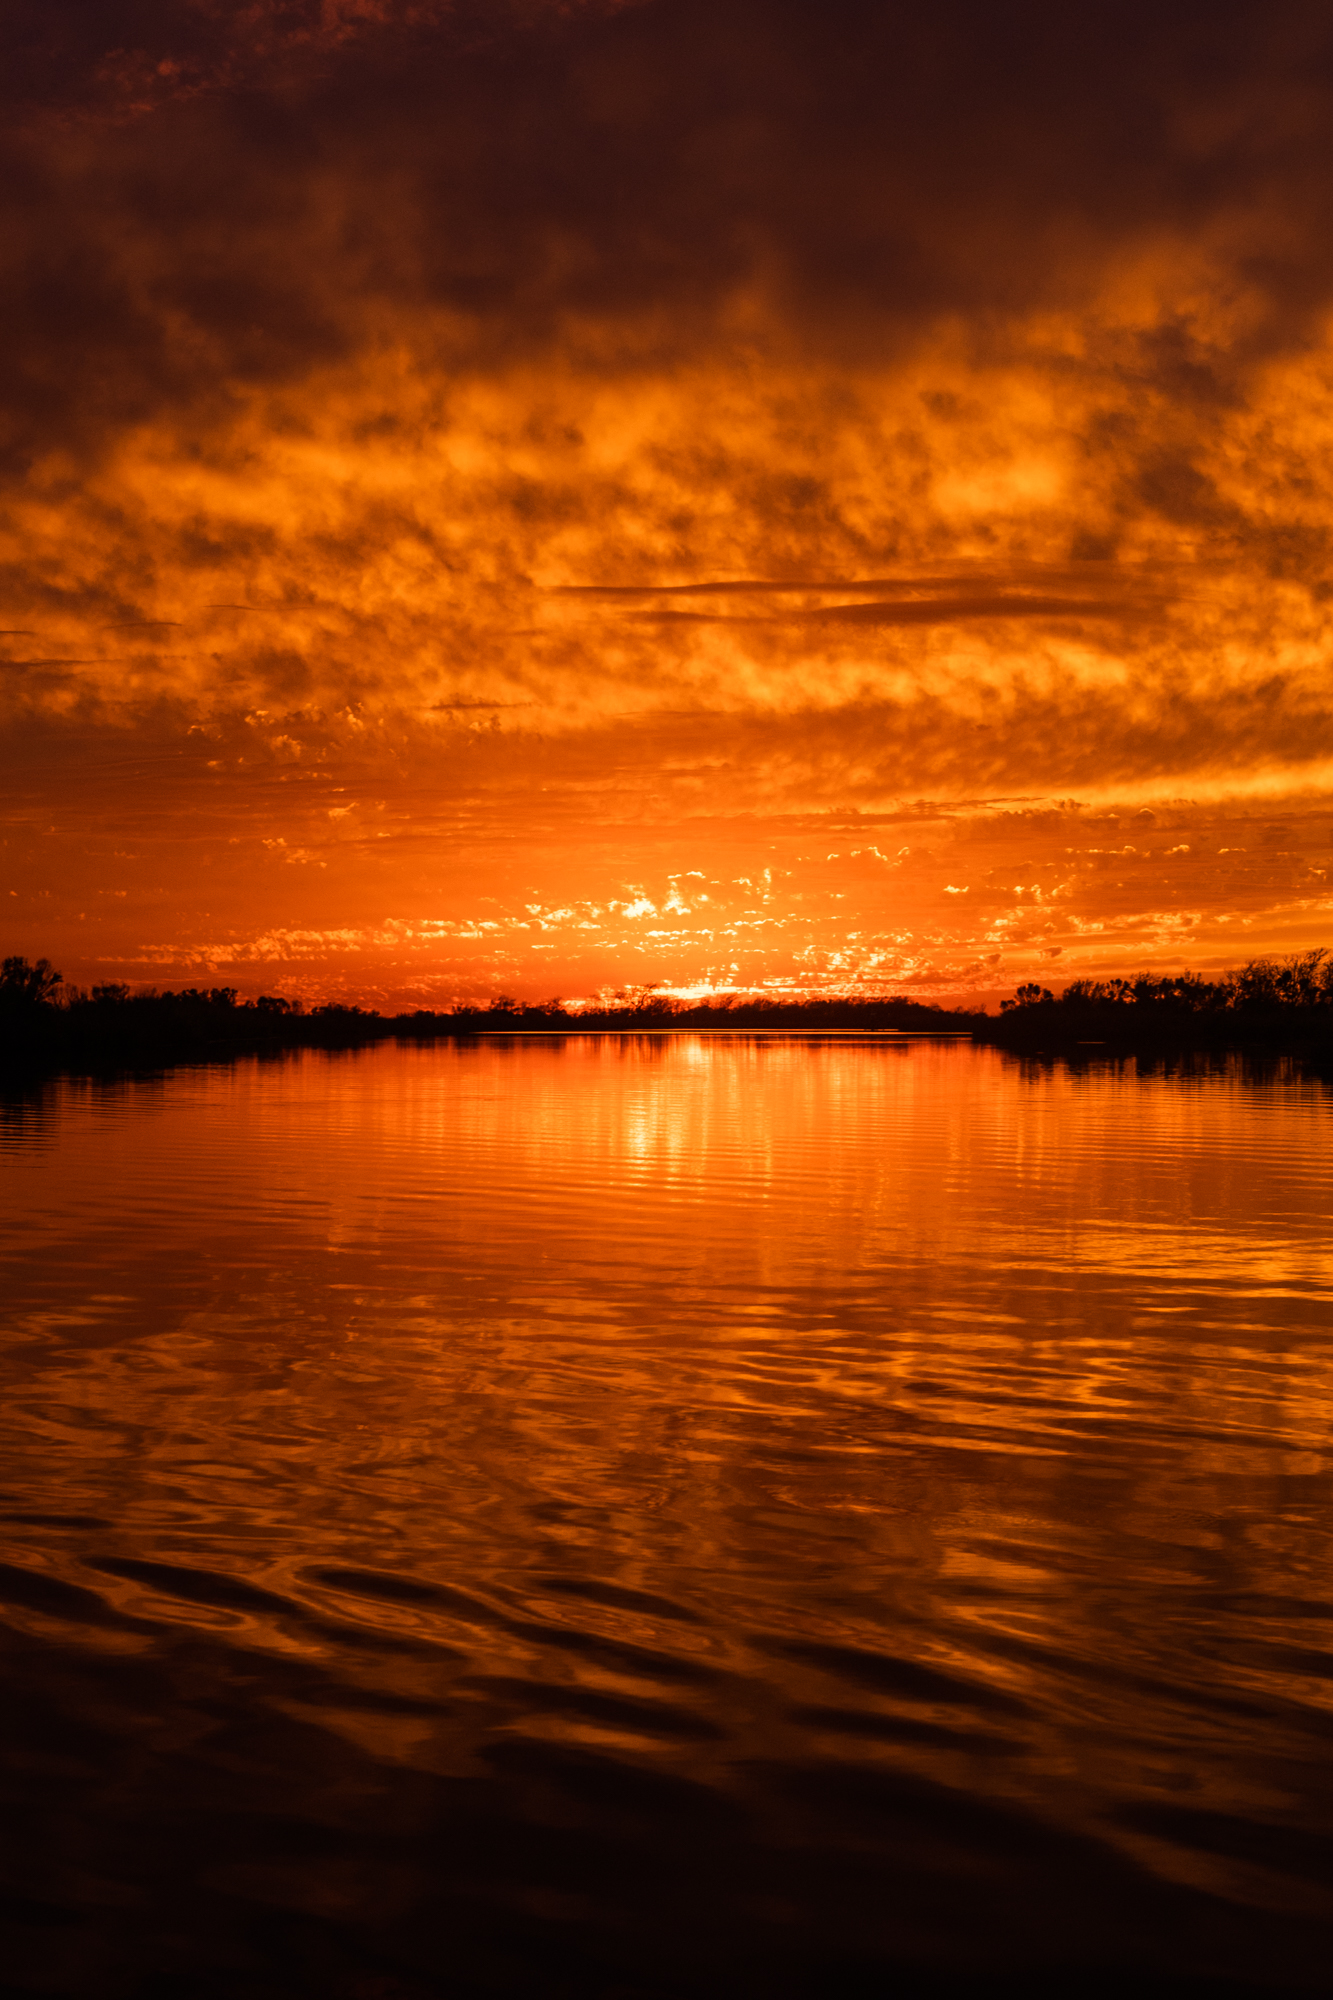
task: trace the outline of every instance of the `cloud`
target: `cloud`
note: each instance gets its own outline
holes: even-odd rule
[[[1013,594],[995,595],[980,593],[947,597],[925,597],[896,602],[871,601],[788,613],[787,618],[739,618],[722,613],[657,610],[639,613],[639,618],[653,623],[734,624],[775,623],[840,624],[890,627],[955,624],[965,620],[1057,619],[1078,621],[1089,619],[1137,620],[1156,615],[1157,609],[1124,597],[1117,600]]]
[[[978,348],[1000,353],[1024,317],[1171,296],[1120,357],[1177,406],[1217,408],[1243,394],[1246,363],[1308,334],[1328,303],[1330,27],[1317,6],[1087,4],[888,6],[863,0],[661,0],[637,7],[171,6],[16,8],[5,173],[11,193],[3,373],[14,465],[52,444],[92,450],[120,425],[161,411],[204,416],[239,387],[292,381],[409,321],[447,362],[571,352],[604,369],[643,369],[728,343],[813,352],[857,368],[915,345],[924,331],[952,318]],[[1227,317],[1227,340],[1200,348],[1191,335],[1201,308]]]
[[[83,824],[88,853],[115,854],[125,827],[164,827],[157,894],[186,918],[231,839],[273,843],[226,895],[228,935],[385,938],[388,918],[426,922],[429,884],[458,854],[504,903],[508,870],[556,842],[657,825],[664,843],[724,823],[1035,795],[1321,798],[1333,750],[1327,680],[1333,599],[1333,25],[1311,4],[869,4],[869,0],[643,0],[643,4],[418,4],[418,0],[40,6],[18,0],[0,78],[0,272],[0,749],[22,785],[25,868],[40,824]],[[954,872],[954,913],[926,953],[981,951],[982,886]],[[583,890],[571,847],[542,907],[578,909],[618,889]],[[864,881],[842,927],[887,937]],[[188,770],[212,817],[193,822],[170,774]],[[97,885],[71,847],[64,861],[85,911]],[[31,769],[59,769],[62,795],[32,792]],[[340,819],[343,789],[387,804]],[[1207,875],[1197,905],[1231,893]]]

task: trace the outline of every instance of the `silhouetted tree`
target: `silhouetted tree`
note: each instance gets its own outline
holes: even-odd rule
[[[1001,1002],[1002,1013],[1033,1006],[1046,1002],[1054,1002],[1053,992],[1034,982],[1016,988],[1016,996],[1014,1000]]]
[[[43,957],[31,964],[23,956],[6,957],[0,967],[0,1007],[17,1010],[53,1004],[57,997],[57,988],[63,984],[62,975],[51,967],[49,960]]]

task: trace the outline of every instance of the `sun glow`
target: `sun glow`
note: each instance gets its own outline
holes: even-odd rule
[[[771,253],[709,277],[710,225],[697,222],[698,271],[651,265],[649,214],[684,214],[686,170],[646,155],[634,219],[549,211],[556,194],[511,161],[532,221],[491,216],[500,141],[478,135],[480,237],[403,150],[446,128],[414,98],[391,7],[227,56],[226,89],[263,90],[263,62],[279,63],[298,140],[269,223],[191,180],[191,214],[168,228],[144,201],[141,180],[199,142],[180,105],[241,172],[249,157],[202,55],[149,71],[97,70],[78,143],[41,117],[23,129],[33,168],[101,195],[87,250],[159,358],[84,342],[102,388],[60,403],[30,438],[0,524],[0,701],[6,720],[5,895],[17,944],[59,953],[81,977],[166,978],[199,970],[400,998],[624,982],[916,982],[935,991],[998,991],[1050,956],[1083,970],[1289,946],[1327,935],[1333,338],[1325,308],[1256,275],[1257,211],[1220,183],[1212,211],[1185,230],[1163,209],[1075,223],[1017,163],[988,198],[989,248],[973,212],[900,211],[940,273],[919,297],[799,290],[813,249],[775,195],[762,224]],[[550,47],[542,98],[563,126],[576,207],[598,146],[637,147],[621,99],[674,130],[656,77],[675,62],[670,5],[570,16]],[[320,81],[374,48],[402,102],[392,132]],[[447,90],[526,92],[522,30],[484,55],[460,55]],[[375,187],[377,276],[348,281],[352,215]],[[1110,869],[1105,828],[1155,813],[1160,837]],[[847,140],[897,186],[879,114]],[[210,307],[197,272],[226,240],[232,290]],[[845,186],[835,120],[812,155],[826,189]],[[1212,129],[1191,85],[1173,147]],[[463,260],[448,281],[421,277],[427,242]],[[1305,212],[1288,200],[1267,241],[1294,245]],[[749,212],[720,151],[713,200]],[[782,74],[783,27],[756,29]],[[311,164],[337,131],[345,164]]]

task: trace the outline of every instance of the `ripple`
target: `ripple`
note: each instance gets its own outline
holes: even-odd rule
[[[985,1683],[970,1681],[912,1659],[865,1651],[857,1648],[808,1642],[770,1640],[763,1642],[765,1649],[865,1688],[918,1701],[952,1703],[1016,1715],[1032,1713],[1028,1704],[1008,1693]]]
[[[87,1566],[100,1573],[143,1584],[151,1590],[195,1604],[214,1606],[222,1609],[295,1616],[302,1609],[291,1600],[225,1572],[130,1558],[103,1557],[88,1559]]]
[[[1333,1775],[1333,1097],[1322,1088],[1018,1066],[973,1048],[756,1045],[744,1040],[393,1049],[51,1091],[41,1121],[0,1155],[0,1338],[4,1344],[0,1695],[13,1726],[7,1804],[23,1835],[0,1882],[23,1952],[16,1990],[70,1995],[326,1991],[335,2000],[528,2000],[532,1993],[798,2000],[815,1993],[1162,1990],[1310,1994],[1328,1983]]]

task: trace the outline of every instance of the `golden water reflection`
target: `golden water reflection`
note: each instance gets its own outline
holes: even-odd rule
[[[1028,1067],[968,1046],[575,1037],[311,1055],[103,1087],[67,1081],[12,1111],[0,1149],[5,1188],[4,1609],[19,1666],[63,1687],[52,1730],[84,1722],[90,1661],[146,1676],[107,1755],[137,1759],[113,1810],[73,1780],[66,1808],[112,1877],[130,1814],[144,1851],[131,1890],[154,1906],[171,1874],[152,1828],[200,1852],[197,1927],[220,1926],[266,1967],[254,1912],[280,1908],[429,1992],[441,1991],[439,1895],[477,1991],[526,1992],[551,1953],[586,1990],[720,1991],[742,1962],[767,1993],[924,1965],[965,1979],[997,1964],[1058,1981],[1111,1966],[1176,1977],[1245,1976],[1314,1991],[1329,1941],[1333,1598],[1330,1480],[1333,1099],[1319,1082]],[[95,1957],[165,1977],[193,1947],[122,1934],[102,1898]],[[183,1744],[212,1828],[240,1810],[250,1833],[236,1852],[178,1798]],[[25,1893],[79,1901],[56,1833]],[[271,1762],[209,1747],[224,1711],[229,1744],[269,1733]],[[328,1802],[330,1768],[365,1807]],[[696,1912],[683,1932],[660,1898]]]

